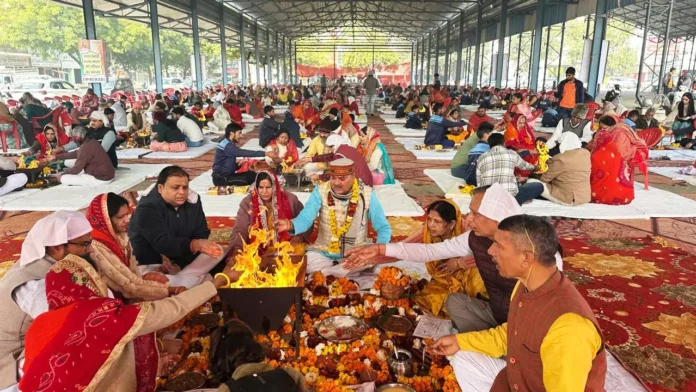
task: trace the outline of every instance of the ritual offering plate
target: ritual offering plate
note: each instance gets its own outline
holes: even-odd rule
[[[369,328],[363,321],[351,316],[335,316],[324,320],[318,325],[317,330],[320,336],[330,341],[334,341],[345,342],[355,340],[362,338]]]
[[[187,372],[179,375],[167,381],[166,385],[166,389],[173,392],[183,392],[202,387],[206,381],[206,376],[201,373],[197,372]]]
[[[381,386],[377,389],[377,392],[416,392],[416,390],[409,386],[405,384],[397,383],[388,383],[390,384],[385,384]]]
[[[413,324],[409,319],[403,316],[393,315],[389,317],[382,317],[378,322],[378,326],[382,329],[387,332],[391,332],[399,334],[406,334],[411,328]]]

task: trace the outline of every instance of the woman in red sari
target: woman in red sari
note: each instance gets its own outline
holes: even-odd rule
[[[65,146],[70,144],[70,138],[63,132],[59,130],[52,124],[47,124],[44,128],[42,133],[36,135],[34,142],[27,151],[22,154],[27,155],[31,155],[35,154],[39,160],[49,155],[54,155],[61,152],[65,152]]]
[[[314,131],[315,129],[321,121],[320,117],[309,99],[303,101],[302,105],[304,124],[300,124],[307,130],[308,136],[314,136]]]
[[[525,116],[518,114],[516,114],[508,125],[504,135],[505,137],[505,146],[510,149],[514,150],[526,161],[532,164],[536,164],[538,160],[538,152],[536,149],[536,138],[533,129],[527,123]],[[530,172],[526,171],[520,171],[516,169],[517,173],[523,176],[528,176]]]
[[[270,142],[266,149],[267,152],[272,151],[276,152],[279,158],[286,163],[287,166],[291,166],[299,160],[299,152],[295,141],[290,137],[289,130],[282,128],[278,131],[276,138]],[[272,168],[277,166],[272,158],[266,157],[266,161]]]
[[[155,331],[171,325],[216,295],[218,288],[229,286],[229,279],[223,274],[216,276],[215,283],[207,282],[175,297],[132,305],[125,305],[121,300],[110,298],[106,283],[101,279],[92,265],[80,257],[69,255],[52,266],[45,278],[48,311],[35,319],[26,334],[24,373],[19,386],[21,391],[43,391],[76,390],[130,392],[152,392],[155,388],[158,369],[158,355],[154,337]],[[233,273],[228,267],[224,273]]]
[[[249,233],[251,228],[261,228],[265,230],[272,230],[274,222],[284,219],[293,219],[302,211],[303,205],[295,194],[283,190],[276,175],[270,171],[258,171],[253,189],[240,203],[230,241],[229,247],[232,258],[242,249],[243,243],[250,243]],[[273,231],[273,235],[278,236],[272,241],[289,241],[296,245],[307,243],[312,230],[292,237],[288,232],[281,232]],[[297,246],[294,252],[304,254],[304,250]]]
[[[153,272],[142,275],[138,267],[138,262],[134,256],[127,232],[127,227],[130,220],[131,211],[127,199],[113,193],[106,193],[97,196],[90,204],[86,213],[86,217],[92,226],[93,250],[91,257],[97,270],[108,286],[120,299],[139,300],[156,300],[165,298],[171,294],[182,292],[186,288],[180,287],[169,287],[169,280],[164,274]]]
[[[596,203],[614,205],[622,205],[629,204],[634,198],[634,187],[633,174],[637,166],[643,172],[647,171],[646,163],[648,156],[648,149],[643,140],[639,138],[631,128],[623,122],[614,120],[615,125],[608,129],[601,129],[595,134],[593,139],[587,146],[591,153],[591,161],[592,165],[590,182],[592,193],[592,202]],[[604,117],[600,122],[608,122]]]
[[[85,95],[82,98],[80,104],[80,110],[84,116],[89,117],[93,111],[98,110],[99,106],[99,98],[94,92],[92,88],[88,88]]]

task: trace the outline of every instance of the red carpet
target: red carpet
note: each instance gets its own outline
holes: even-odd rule
[[[657,391],[696,391],[696,276],[696,256],[691,255],[659,238],[648,237],[643,239],[562,239],[566,272],[595,311],[610,350],[651,389]]]

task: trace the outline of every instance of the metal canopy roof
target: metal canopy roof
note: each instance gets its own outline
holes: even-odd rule
[[[213,42],[220,42],[219,29],[222,15],[224,11],[226,41],[229,46],[239,45],[240,20],[244,14],[245,46],[248,54],[254,55],[254,44],[258,41],[260,57],[264,57],[269,43],[272,58],[282,55],[276,49],[284,37],[287,45],[290,39],[303,45],[319,42],[326,37],[339,38],[357,44],[368,42],[377,45],[402,45],[428,39],[428,34],[433,33],[433,48],[436,40],[440,41],[440,48],[444,53],[448,20],[450,33],[450,51],[455,51],[460,30],[459,25],[463,20],[464,47],[471,46],[477,23],[477,0],[414,0],[368,1],[347,0],[333,1],[306,0],[290,1],[262,0],[239,1],[217,0],[158,0],[160,28],[177,31],[186,35],[192,35],[191,10],[194,4],[198,6],[200,37]],[[637,27],[643,27],[648,1],[653,1],[650,28],[656,36],[664,33],[667,18],[666,5],[670,0],[609,0],[612,16]],[[94,0],[95,13],[100,16],[122,18],[149,24],[149,0]],[[594,13],[597,0],[546,0],[543,24],[547,26]],[[533,30],[536,20],[536,0],[508,0],[507,36]],[[694,0],[672,0],[674,4],[670,37],[691,37],[696,35],[696,9],[693,5]],[[483,0],[482,43],[497,39],[502,0]],[[82,0],[53,0],[60,3],[82,8]],[[255,30],[257,26],[259,31],[257,41]]]
[[[652,7],[650,15],[649,30],[655,35],[661,36],[665,33],[668,17],[668,7],[671,0],[640,0],[632,4],[616,9],[612,12],[612,16],[638,28],[643,28],[648,8],[648,4],[652,2]],[[670,38],[687,38],[696,36],[696,6],[695,0],[673,0],[673,5],[670,28]]]

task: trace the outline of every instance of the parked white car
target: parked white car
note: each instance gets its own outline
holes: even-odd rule
[[[163,89],[173,88],[174,89],[182,89],[188,87],[190,88],[190,81],[187,85],[183,78],[172,77],[170,78],[163,78]],[[150,90],[156,90],[156,85],[152,83],[149,87]]]
[[[31,79],[31,80],[17,81],[11,91],[13,98],[18,99],[26,92],[30,93],[37,99],[42,100],[46,97],[53,98],[57,96],[61,97],[65,95],[70,96],[74,95],[83,96],[86,90],[77,88],[72,84],[64,80],[58,79]]]

